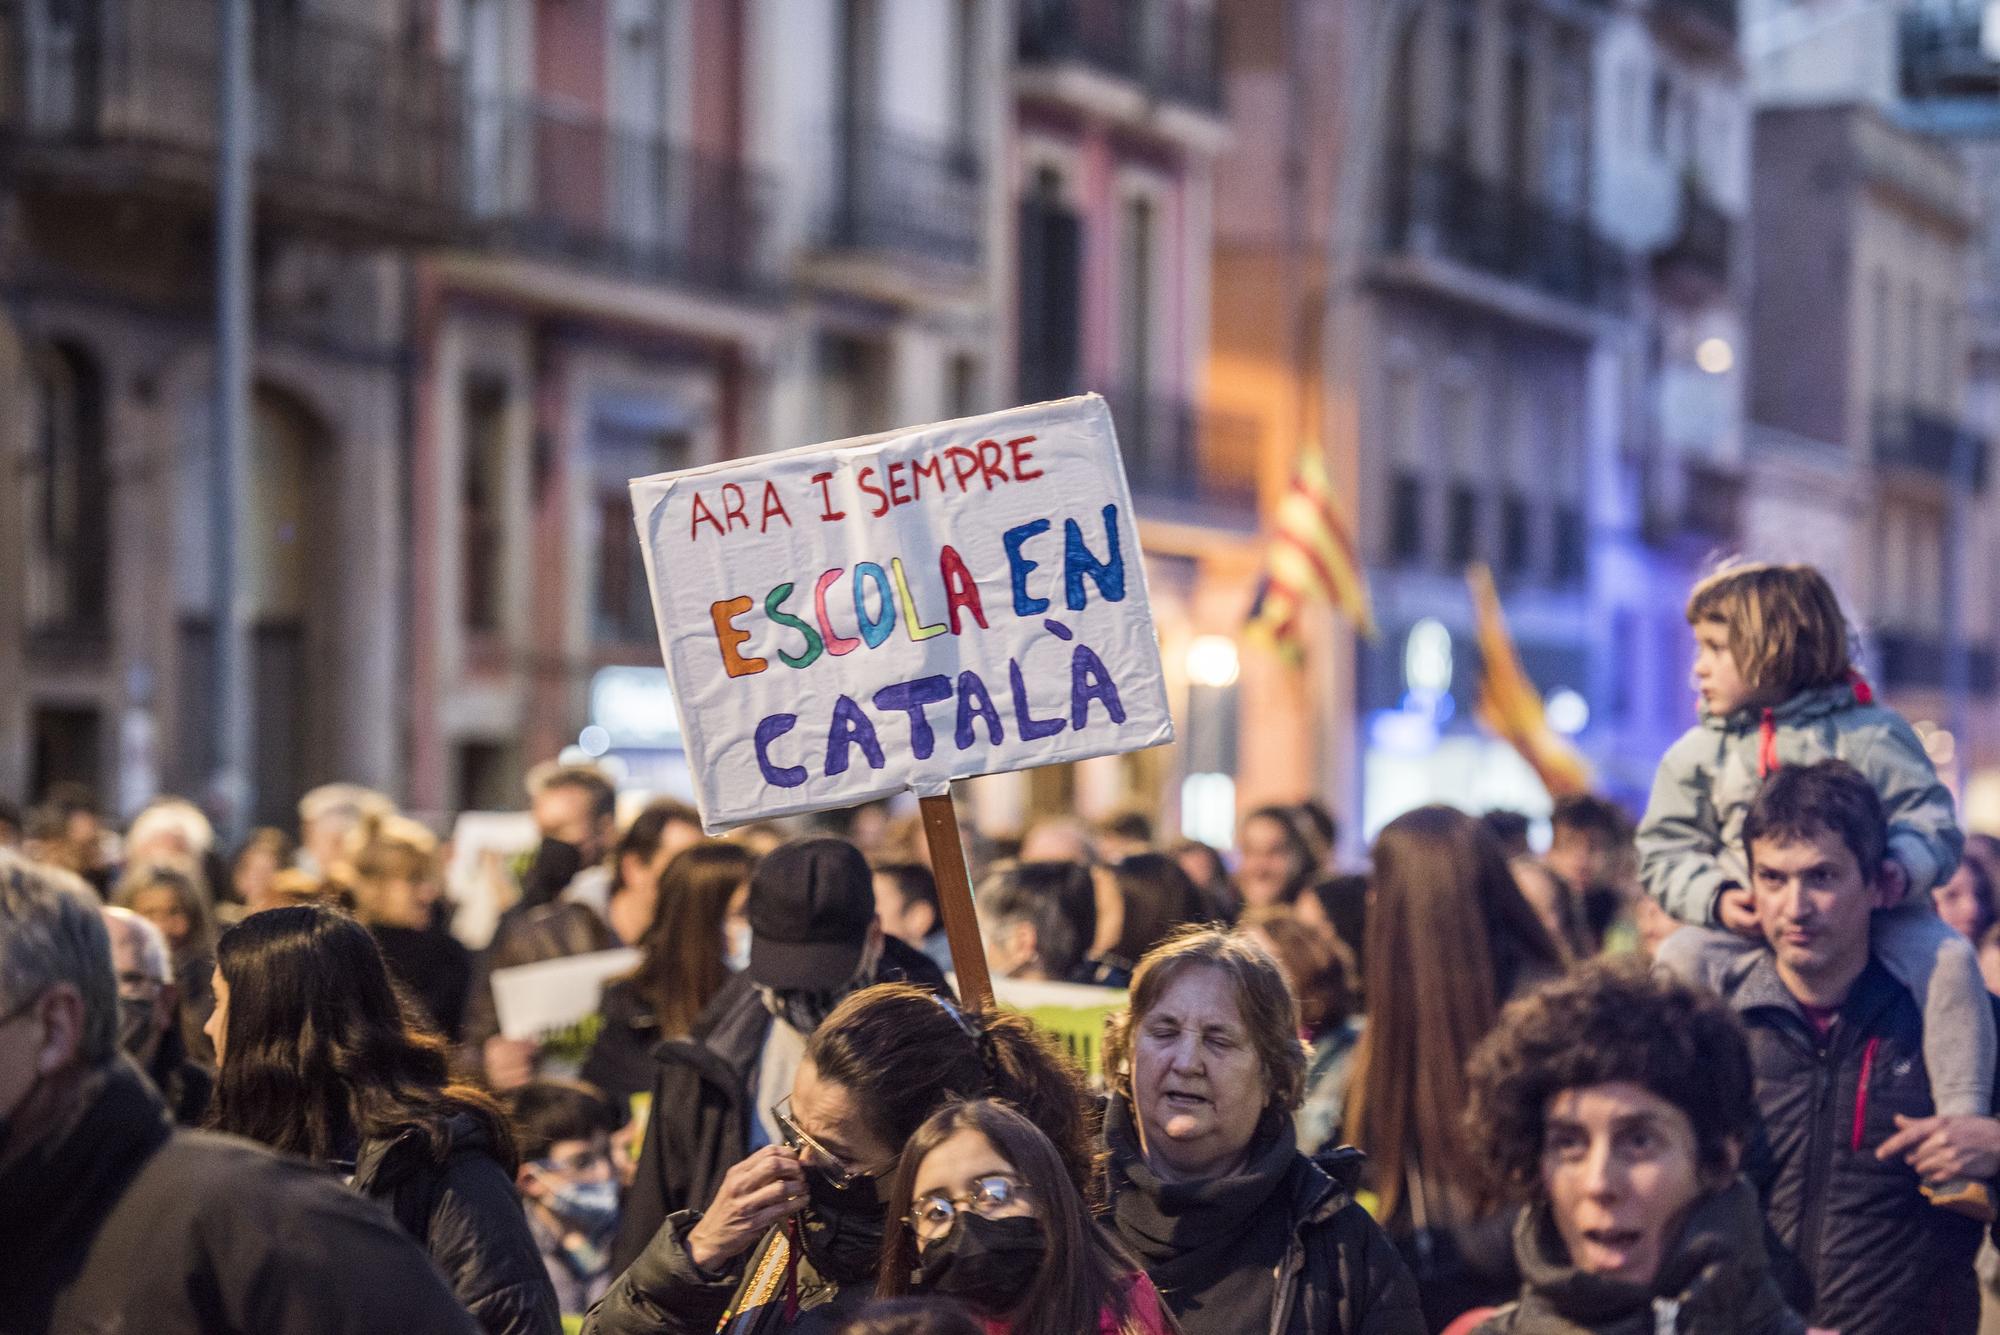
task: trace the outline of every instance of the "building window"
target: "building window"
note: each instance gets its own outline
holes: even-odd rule
[[[817,352],[821,427],[831,440],[881,431],[888,427],[888,361],[886,348],[880,341],[828,331],[820,336]]]
[[[1509,17],[1510,41],[1506,70],[1506,92],[1505,129],[1507,158],[1505,174],[1521,192],[1532,197],[1538,193],[1532,158],[1533,124],[1533,77],[1528,44],[1530,29],[1528,15],[1517,7]]]
[[[1573,502],[1557,506],[1555,520],[1554,580],[1559,584],[1568,585],[1581,583],[1587,576],[1587,558],[1588,536],[1587,527],[1580,507]]]
[[[1120,334],[1121,388],[1129,395],[1144,397],[1150,395],[1154,372],[1153,342],[1156,335],[1155,282],[1156,228],[1156,205],[1150,197],[1137,193],[1126,200],[1122,222],[1122,257],[1123,269],[1120,297]]]
[[[95,631],[104,627],[110,590],[110,479],[107,465],[102,378],[93,359],[73,345],[55,345],[34,361],[35,433],[23,489],[28,513],[27,620],[30,631]]]
[[[1644,658],[1639,641],[1640,629],[1637,615],[1631,608],[1623,607],[1614,610],[1612,630],[1613,668],[1610,674],[1610,713],[1613,721],[1621,724],[1630,719],[1634,708],[1633,679],[1643,671]]]
[[[660,6],[652,0],[616,0],[612,9],[613,31],[605,96],[609,121],[617,133],[604,144],[611,181],[611,215],[614,234],[634,245],[643,246],[658,242],[665,233],[670,192],[683,186],[666,178],[672,163],[658,148],[667,125],[668,75],[667,25]],[[567,208],[577,208],[578,201],[560,201]]]
[[[1501,506],[1500,565],[1503,574],[1513,576],[1523,574],[1528,569],[1530,552],[1530,511],[1526,499],[1518,493],[1510,492],[1502,498]]]
[[[1650,127],[1653,153],[1663,158],[1668,157],[1671,151],[1671,124],[1674,101],[1672,83],[1664,70],[1657,72],[1654,76]]]
[[[979,0],[957,0],[954,8],[953,40],[952,145],[969,161],[977,157],[979,145],[979,107],[984,65],[980,58]]]
[[[1450,77],[1444,152],[1453,162],[1470,163],[1472,149],[1472,109],[1479,102],[1477,27],[1474,0],[1454,0],[1449,13]]]
[[[591,449],[595,482],[596,555],[592,604],[595,638],[601,642],[630,646],[654,640],[656,628],[629,491],[628,480],[685,467],[693,462],[692,440],[687,429],[620,414],[601,416],[593,423]]]
[[[1449,515],[1447,537],[1447,561],[1454,569],[1479,559],[1479,493],[1469,483],[1459,482],[1452,485],[1449,496]]]
[[[1424,489],[1421,477],[1411,472],[1400,472],[1392,479],[1388,547],[1390,561],[1399,564],[1414,564],[1422,560],[1425,548],[1423,528],[1423,509]]]
[[[476,635],[501,630],[505,580],[504,559],[505,533],[507,388],[503,380],[475,375],[463,382],[461,410],[464,445],[461,490],[462,627]]]
[[[1037,172],[1020,205],[1019,325],[1020,329],[1018,378],[1021,397],[1028,402],[1057,398],[1076,392],[1078,386],[1082,219],[1067,206],[1061,174],[1046,165]]]
[[[40,707],[33,710],[30,721],[31,741],[28,794],[43,797],[57,784],[78,784],[98,794],[104,792],[101,763],[103,755],[101,716],[97,710],[88,708]]]
[[[951,417],[963,417],[972,415],[979,411],[980,361],[974,354],[960,353],[950,357],[947,372],[947,395],[946,414]]]
[[[516,777],[518,770],[511,757],[509,744],[497,741],[468,741],[457,746],[454,767],[454,811],[505,810],[517,804]]]

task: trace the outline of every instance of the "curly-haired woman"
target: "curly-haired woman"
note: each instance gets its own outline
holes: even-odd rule
[[[1769,1270],[1759,1201],[1736,1167],[1755,1114],[1750,1053],[1734,1016],[1714,997],[1628,964],[1592,966],[1514,1002],[1472,1057],[1466,1120],[1480,1152],[1506,1187],[1530,1202],[1516,1224],[1514,1245],[1524,1285],[1519,1299],[1476,1325],[1479,1335],[1801,1335],[1805,1323],[1787,1307]]]

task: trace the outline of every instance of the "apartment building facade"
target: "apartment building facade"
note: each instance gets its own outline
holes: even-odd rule
[[[0,102],[0,145],[8,164],[0,222],[0,399],[0,471],[11,480],[0,513],[0,790],[35,794],[64,779],[84,783],[127,814],[163,787],[208,796],[214,767],[211,463],[218,48],[214,8],[153,0],[29,0],[0,12],[6,95]],[[392,0],[353,0],[258,11],[252,60],[258,112],[253,382],[248,505],[239,518],[249,687],[251,820],[283,820],[301,788],[335,775],[395,787],[403,727],[393,703],[404,643],[402,486],[410,350],[402,255],[457,235],[459,104],[453,71],[439,59],[420,8]]]
[[[1545,692],[1566,702],[1558,721],[1584,727],[1569,699],[1587,700],[1593,672],[1591,579],[1595,465],[1614,444],[1616,391],[1600,349],[1628,316],[1626,257],[1597,231],[1592,208],[1591,107],[1602,5],[1429,0],[1385,37],[1388,74],[1374,144],[1379,174],[1368,277],[1366,363],[1359,371],[1361,543],[1374,585],[1381,639],[1360,651],[1357,674],[1362,824],[1370,831],[1401,810],[1428,800],[1536,811],[1547,799],[1518,758],[1473,723],[1478,671],[1463,569],[1476,560],[1493,568],[1526,669]]]
[[[1715,561],[1741,546],[1752,268],[1748,239],[1753,118],[1735,0],[1623,0],[1600,31],[1596,49],[1593,210],[1598,228],[1632,259],[1629,320],[1606,348],[1619,388],[1618,446],[1598,460],[1599,510],[1592,583],[1597,633],[1590,745],[1602,789],[1637,805],[1644,801],[1658,757],[1694,720],[1691,638],[1682,614],[1688,589]]]
[[[580,745],[635,787],[687,791],[686,774],[625,487],[630,477],[993,407],[991,262],[1005,14],[997,4],[885,0],[459,0],[444,39],[466,68],[474,245],[424,261],[420,337],[427,354],[415,451],[410,801],[427,810],[513,805],[524,766]]]
[[[1138,514],[1151,598],[1182,736],[1203,739],[1194,747],[1108,758],[981,782],[982,821],[1001,829],[1044,811],[1104,815],[1127,806],[1161,813],[1170,827],[1177,823],[1187,774],[1219,763],[1229,742],[1231,706],[1188,677],[1188,650],[1203,635],[1210,650],[1229,647],[1256,564],[1254,445],[1245,415],[1215,412],[1206,401],[1217,156],[1233,141],[1224,106],[1222,4],[1217,0],[1021,0],[1011,7],[1009,134],[1004,167],[1009,245],[1005,248],[1006,384],[1022,403],[1093,390],[1109,400]],[[1225,797],[1216,820],[1233,830],[1233,810]]]
[[[2000,765],[1993,575],[2000,534],[1987,472],[1996,431],[1990,262],[1997,222],[1983,202],[1995,196],[1996,65],[1982,53],[1978,20],[1965,6],[1931,0],[1890,7],[1824,0],[1792,9],[1753,0],[1758,39],[1749,51],[1759,108],[1754,243],[1760,299],[1752,343],[1751,470],[1744,524],[1745,548],[1761,555],[1821,561],[1834,573],[1864,636],[1867,666],[1887,700],[1914,722],[1941,771],[1962,790]],[[1816,264],[1795,248],[1831,245]]]

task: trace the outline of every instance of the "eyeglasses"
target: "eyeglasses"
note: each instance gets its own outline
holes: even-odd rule
[[[913,1209],[904,1221],[920,1241],[931,1241],[943,1236],[950,1231],[960,1210],[968,1209],[983,1218],[993,1218],[1021,1202],[1026,1190],[1016,1178],[1007,1174],[992,1174],[975,1180],[968,1196],[954,1196],[944,1193],[933,1193],[917,1200]]]
[[[797,1153],[804,1165],[821,1173],[837,1188],[848,1188],[862,1181],[879,1177],[884,1170],[866,1171],[851,1166],[800,1127],[793,1114],[791,1097],[787,1096],[772,1108],[772,1113],[787,1147]]]
[[[550,1155],[536,1161],[536,1166],[573,1177],[580,1177],[601,1169],[610,1170],[612,1166],[609,1150],[593,1148],[574,1152],[563,1156]]]
[[[118,994],[122,1000],[151,1003],[167,985],[161,980],[140,972],[120,972],[116,976]]]

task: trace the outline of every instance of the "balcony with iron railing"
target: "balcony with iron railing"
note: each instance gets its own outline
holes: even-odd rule
[[[1105,394],[1116,428],[1128,482],[1136,500],[1171,502],[1245,522],[1254,522],[1256,511],[1255,459],[1259,443],[1257,423],[1248,417],[1201,408],[1184,398],[1120,390]]]
[[[1991,96],[2000,92],[2000,63],[1991,56],[1983,39],[1984,4],[1955,9],[1914,8],[1901,15],[1899,33],[1900,67],[1903,95],[1912,98]]]
[[[776,291],[777,268],[767,249],[775,180],[736,161],[675,144],[658,132],[615,126],[531,100],[499,99],[474,104],[468,115],[466,205],[487,242],[628,280],[682,284],[744,296]]]
[[[1140,88],[1151,97],[1219,115],[1223,109],[1223,66],[1221,6],[1197,4],[1184,0],[1020,0],[1018,23],[1018,56],[1024,68],[1075,64]]]
[[[912,260],[959,270],[975,269],[983,251],[982,168],[977,154],[970,147],[919,137],[864,122],[838,127],[832,135],[832,176],[816,220],[815,241],[829,251],[863,252],[893,261]]]
[[[1585,221],[1532,198],[1513,187],[1488,181],[1466,164],[1449,158],[1404,152],[1391,159],[1386,195],[1385,244],[1392,253],[1448,259],[1483,273],[1577,305],[1617,310],[1625,298],[1625,256]]]
[[[1930,480],[1947,487],[1966,486],[1976,492],[1986,489],[1988,442],[1968,426],[1945,415],[1905,404],[1879,403],[1874,410],[1872,428],[1874,460],[1879,471]]]
[[[1739,0],[1655,0],[1655,14],[1662,21],[1673,25],[1695,39],[1714,45],[1735,47],[1739,31]]]
[[[74,0],[64,5],[0,3],[0,152],[19,187],[160,200],[204,210],[213,194],[217,156],[220,73],[215,6],[202,0]],[[255,156],[260,208],[271,218],[365,242],[420,242],[447,239],[462,221],[457,190],[461,100],[458,71],[413,38],[392,37],[358,26],[285,13],[277,6],[256,6],[253,46]]]

